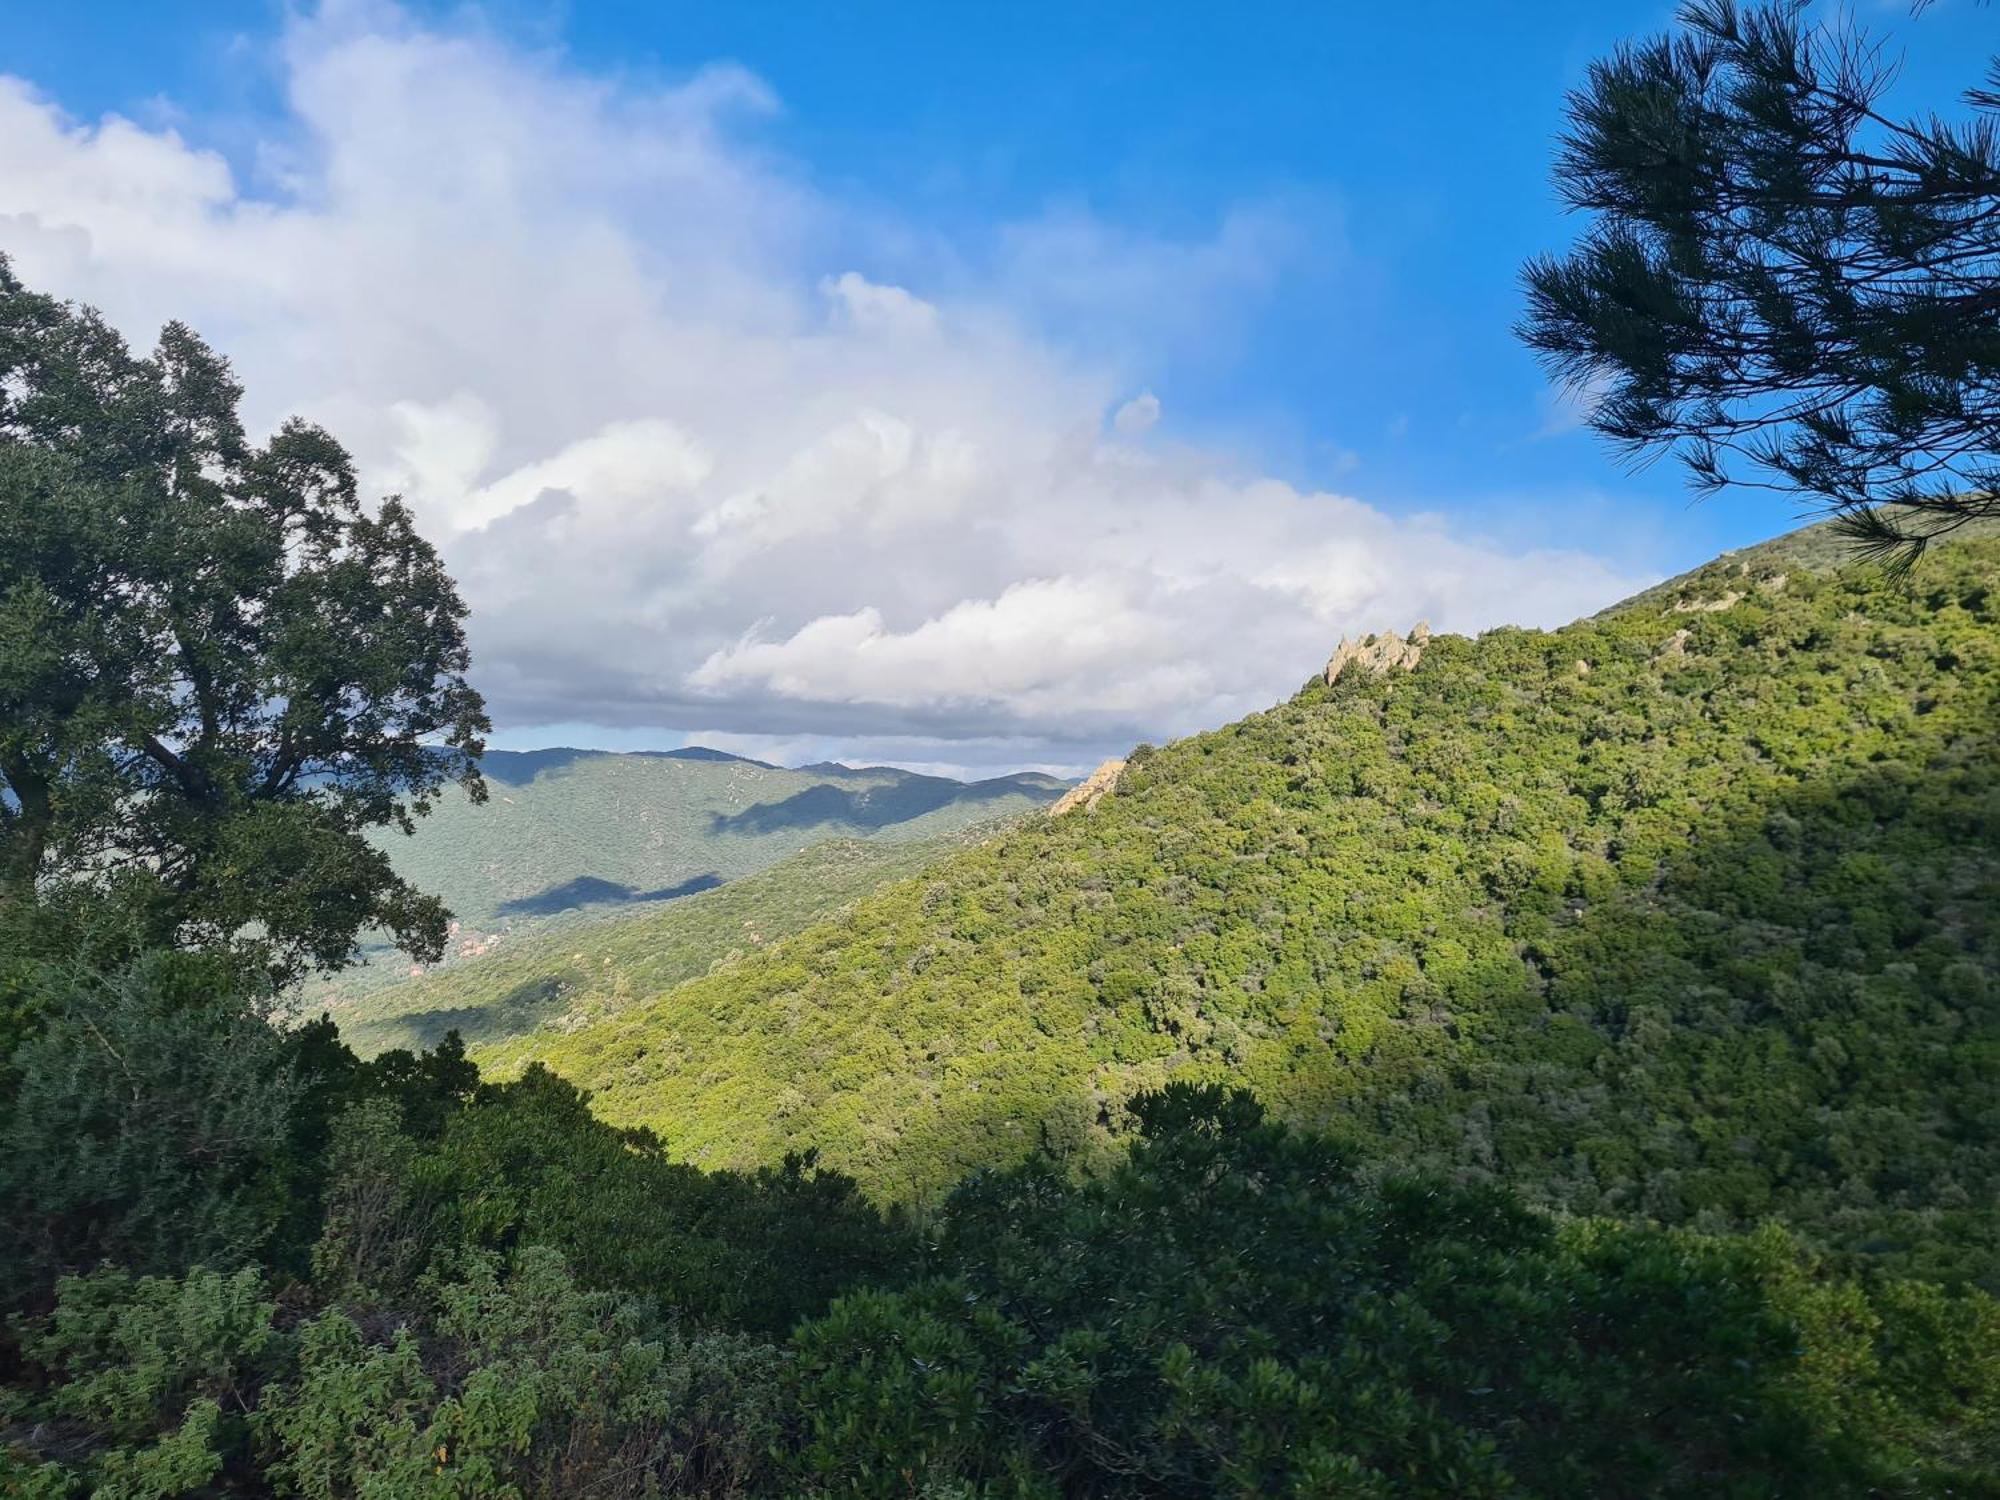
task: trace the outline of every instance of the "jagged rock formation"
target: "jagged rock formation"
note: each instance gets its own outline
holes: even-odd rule
[[[1394,670],[1408,671],[1415,668],[1430,640],[1431,633],[1427,623],[1420,621],[1413,628],[1407,640],[1393,631],[1369,635],[1357,641],[1343,636],[1325,667],[1323,675],[1327,685],[1335,684],[1350,666],[1368,675],[1379,676]]]
[[[1068,791],[1049,808],[1049,816],[1058,817],[1080,806],[1088,812],[1105,796],[1114,791],[1126,765],[1125,759],[1111,759],[1101,764],[1083,781]]]

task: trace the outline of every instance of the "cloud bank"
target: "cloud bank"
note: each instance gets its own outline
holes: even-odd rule
[[[515,744],[549,724],[956,766],[1081,766],[1106,753],[1226,721],[1290,692],[1343,632],[1428,619],[1440,630],[1560,623],[1640,583],[1588,555],[1486,543],[1437,517],[1398,515],[1261,474],[1247,457],[1190,444],[1153,390],[1165,363],[1272,291],[1300,244],[1279,210],[1247,206],[1197,243],[1162,242],[1067,211],[966,246],[842,203],[756,143],[755,121],[780,105],[740,68],[711,68],[673,86],[614,85],[470,25],[442,31],[385,6],[337,4],[291,22],[275,49],[286,113],[259,126],[255,162],[235,167],[169,129],[71,118],[26,81],[0,77],[0,245],[31,285],[98,304],[139,343],[169,317],[191,321],[235,361],[257,426],[298,411],[347,442],[372,488],[407,495],[471,602],[478,683]]]

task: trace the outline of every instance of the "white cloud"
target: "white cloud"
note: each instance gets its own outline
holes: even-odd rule
[[[1113,416],[1113,427],[1117,432],[1127,435],[1137,435],[1150,430],[1159,422],[1162,410],[1160,401],[1152,392],[1147,391],[1121,405]]]
[[[674,88],[617,87],[468,27],[442,31],[380,4],[333,4],[288,26],[279,55],[289,114],[269,129],[250,178],[172,131],[70,119],[25,83],[0,77],[0,243],[29,284],[95,303],[139,341],[172,316],[198,326],[235,360],[256,426],[299,410],[349,443],[370,485],[407,492],[468,594],[479,682],[516,743],[539,723],[735,744],[818,745],[821,753],[956,765],[1081,765],[1106,752],[1227,720],[1296,687],[1343,631],[1430,619],[1441,630],[1559,621],[1604,603],[1635,583],[1585,555],[1512,549],[1258,475],[1246,457],[1161,444],[1148,380],[1175,351],[1214,341],[1300,252],[1302,231],[1281,205],[1244,208],[1203,239],[1163,242],[1065,210],[965,246],[849,208],[732,132],[735,118],[776,107],[764,85],[736,68],[711,69]]]
[[[898,286],[874,284],[855,271],[848,271],[821,281],[821,291],[837,306],[854,328],[893,337],[916,338],[935,334],[939,325],[939,309]]]
[[[396,450],[406,466],[406,479],[390,473],[393,485],[461,530],[485,527],[555,492],[579,503],[598,526],[644,527],[646,510],[698,489],[714,467],[701,446],[667,420],[654,418],[610,422],[548,458],[519,467],[482,487],[474,482],[492,448],[493,426],[476,399],[457,398],[433,409],[404,401],[395,408],[411,437]]]
[[[953,702],[1005,705],[1027,716],[1070,709],[1075,684],[1093,679],[1101,685],[1097,705],[1147,702],[1143,681],[1171,664],[1150,660],[1161,642],[1156,620],[1131,602],[1114,579],[1061,577],[1015,582],[995,599],[963,601],[906,631],[888,629],[877,607],[813,619],[781,643],[747,639],[712,654],[689,677],[696,689],[725,691],[740,684],[759,684],[787,697],[916,707]]]

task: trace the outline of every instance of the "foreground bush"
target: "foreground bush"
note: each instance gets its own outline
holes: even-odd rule
[[[1988,1493],[2000,1427],[2000,1304],[1902,1283],[1874,1290],[1822,1277],[1782,1231],[1734,1239],[1591,1222],[1560,1227],[1505,1194],[1409,1180],[1368,1183],[1344,1149],[1267,1124],[1249,1096],[1181,1086],[1138,1101],[1143,1136],[1129,1160],[1090,1185],[1071,1186],[1051,1163],[969,1182],[945,1213],[939,1257],[952,1274],[899,1293],[849,1296],[797,1335],[806,1474],[835,1492],[896,1496],[923,1485],[991,1495],[1544,1495]]]
[[[37,1027],[10,1059],[11,1086],[0,1105],[0,1271],[8,1304],[29,1302],[61,1272],[89,1269],[105,1259],[141,1272],[179,1273],[197,1264],[234,1268],[269,1254],[290,1206],[294,1161],[290,1138],[299,1092],[291,1047],[245,996],[209,985],[203,965],[182,955],[158,954],[114,975],[42,977],[34,985]]]
[[[25,1349],[58,1383],[28,1411],[44,1452],[0,1455],[0,1493],[137,1497],[224,1493],[296,1495],[316,1499],[527,1495],[741,1494],[768,1487],[782,1431],[778,1350],[741,1334],[687,1334],[652,1324],[641,1304],[580,1288],[559,1253],[535,1246],[511,1261],[473,1253],[452,1273],[427,1277],[420,1296],[400,1311],[362,1304],[333,1305],[281,1333],[253,1272],[134,1279],[112,1270],[64,1281],[57,1311],[31,1331]]]
[[[0,1492],[56,1496],[291,1495],[327,1500],[494,1496],[1318,1496],[1987,1495],[2000,1493],[2000,1306],[1982,1293],[1828,1277],[1779,1229],[1733,1238],[1590,1221],[1559,1225],[1501,1192],[1366,1176],[1345,1147],[1268,1124],[1249,1096],[1182,1085],[1138,1101],[1142,1137],[1128,1161],[1089,1181],[1052,1159],[962,1185],[935,1225],[931,1276],[852,1287],[780,1344],[688,1303],[692,1282],[663,1298],[640,1258],[631,1283],[578,1231],[594,1274],[553,1246],[554,1220],[498,1249],[422,1204],[426,1150],[380,1150],[381,1112],[365,1110],[340,1127],[318,1283],[198,1270],[180,1278],[136,1278],[111,1269],[63,1281],[54,1311],[20,1326],[37,1381],[15,1396]],[[739,1263],[812,1284],[811,1246],[801,1230],[784,1262],[744,1249]],[[532,1174],[487,1178],[493,1199],[536,1190]],[[645,1206],[644,1195],[613,1181],[606,1203]],[[446,1127],[444,1148],[479,1115],[475,1101]],[[355,1237],[360,1205],[386,1234]],[[609,1132],[581,1115],[575,1133]]]

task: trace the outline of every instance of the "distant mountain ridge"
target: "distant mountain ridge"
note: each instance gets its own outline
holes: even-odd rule
[[[968,782],[881,766],[788,768],[702,746],[664,751],[616,752],[565,747],[491,751],[481,761],[490,796],[481,806],[450,790],[410,838],[387,830],[375,837],[402,875],[445,900],[456,920],[447,961],[482,956],[554,919],[575,920],[675,901],[760,871],[829,838],[919,842],[1034,811],[1056,800],[1067,784],[1035,772]],[[306,1004],[335,1003],[411,976],[409,960],[376,948],[364,967],[306,987]]]
[[[582,760],[621,755],[643,758],[684,760],[721,763],[738,762],[768,770],[784,769],[774,764],[703,746],[690,746],[667,750],[610,751],[561,746],[518,751],[488,750],[480,759],[480,769],[487,779],[509,785],[524,785],[546,771],[562,768]]]

